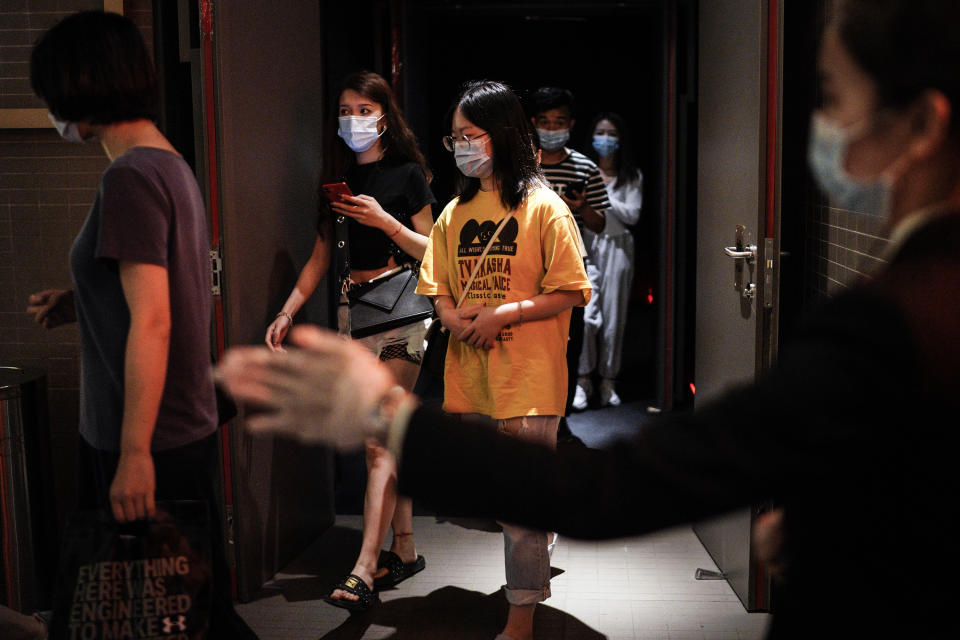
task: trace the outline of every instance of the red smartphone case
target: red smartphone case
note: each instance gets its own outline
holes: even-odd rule
[[[336,183],[330,183],[322,185],[323,192],[330,202],[334,202],[341,201],[344,196],[352,196],[353,194],[348,185],[344,182],[340,182]]]

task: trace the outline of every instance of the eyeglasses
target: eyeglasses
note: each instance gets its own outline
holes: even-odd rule
[[[484,137],[489,136],[489,133],[484,133],[469,139],[466,135],[456,137],[448,135],[442,138],[443,144],[446,150],[453,152],[457,144],[464,144],[469,151],[471,143],[479,140]]]

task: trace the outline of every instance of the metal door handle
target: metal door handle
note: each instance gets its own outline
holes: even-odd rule
[[[739,249],[736,246],[724,248],[724,253],[728,256],[735,259],[745,259],[749,261],[756,259],[757,253],[757,245],[748,245],[745,250],[743,249]]]

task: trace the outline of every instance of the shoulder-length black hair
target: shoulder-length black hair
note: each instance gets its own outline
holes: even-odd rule
[[[381,138],[381,144],[384,151],[384,159],[399,162],[415,162],[430,176],[424,156],[418,146],[415,135],[407,122],[388,82],[379,74],[369,71],[359,71],[346,76],[341,83],[333,104],[328,129],[327,160],[325,164],[324,181],[339,180],[355,162],[355,153],[337,136],[340,97],[346,90],[352,90],[382,107],[386,127]]]
[[[459,109],[464,118],[489,134],[493,152],[493,177],[499,191],[501,201],[507,209],[515,209],[524,201],[529,190],[545,183],[536,159],[532,128],[517,97],[507,85],[494,81],[485,80],[467,82],[450,113]],[[481,180],[460,174],[458,188],[461,201],[466,203],[473,198],[480,188]]]
[[[599,113],[591,122],[588,131],[589,138],[586,155],[597,163],[599,159],[599,155],[593,147],[592,140],[597,124],[604,120],[610,121],[617,130],[619,143],[618,148],[614,153],[614,164],[617,171],[616,190],[638,181],[637,169],[638,169],[633,152],[631,140],[623,118],[617,113],[608,111]]]
[[[67,121],[105,124],[142,119],[155,120],[157,111],[158,95],[154,68],[139,30],[128,18],[117,14],[95,10],[76,13],[65,18],[40,36],[32,50],[30,62],[30,79],[33,90],[56,118]]]

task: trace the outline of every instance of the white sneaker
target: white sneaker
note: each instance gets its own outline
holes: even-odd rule
[[[601,406],[618,406],[622,403],[614,388],[614,380],[605,378],[601,381],[600,396]]]
[[[589,379],[580,378],[577,382],[574,398],[572,405],[573,409],[580,411],[586,409],[588,405],[588,400],[592,392],[592,386]]]

